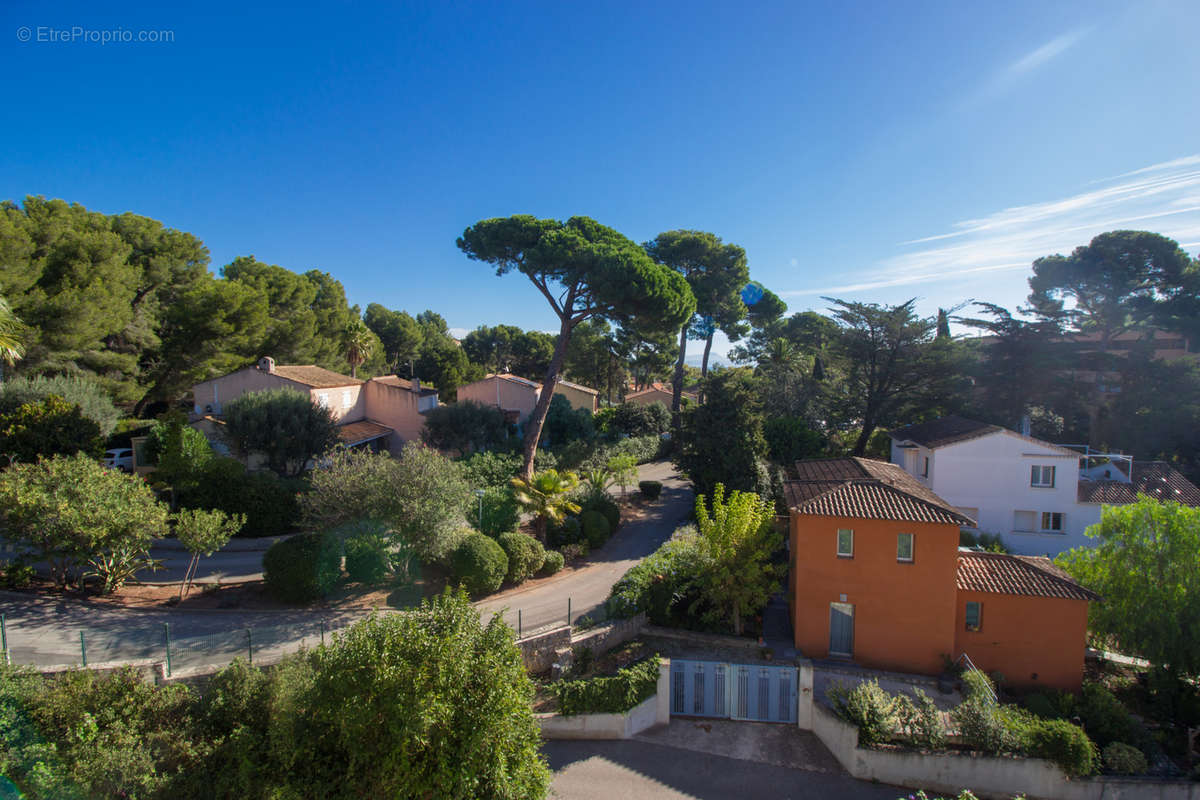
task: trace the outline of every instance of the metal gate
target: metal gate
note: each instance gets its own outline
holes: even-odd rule
[[[678,659],[671,659],[671,715],[725,718],[739,720],[790,723],[797,722],[797,668],[777,665],[752,665]]]

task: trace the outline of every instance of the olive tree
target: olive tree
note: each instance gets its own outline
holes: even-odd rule
[[[227,434],[238,451],[243,454],[257,453],[263,456],[269,469],[282,477],[293,477],[302,474],[309,461],[334,446],[338,440],[335,422],[330,409],[314,404],[308,394],[282,388],[244,394],[226,403],[224,409]]]
[[[604,319],[643,331],[676,331],[690,318],[696,306],[685,276],[653,261],[641,247],[618,232],[586,217],[573,217],[565,222],[523,215],[483,220],[466,229],[456,244],[469,258],[490,263],[500,276],[516,269],[539,290],[560,322],[554,351],[543,379],[543,390],[525,426],[522,477],[528,480],[533,476],[534,458],[555,387],[562,371],[573,330],[587,319]]]

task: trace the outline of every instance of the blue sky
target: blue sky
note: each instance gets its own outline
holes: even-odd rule
[[[1200,4],[1193,2],[759,4],[755,3],[291,3],[256,11],[241,4],[123,4],[121,10],[9,0],[0,11],[0,37],[10,69],[0,143],[2,198],[59,197],[105,212],[135,211],[200,236],[211,250],[214,270],[244,253],[297,270],[319,267],[342,279],[352,302],[440,312],[457,329],[499,323],[550,329],[554,318],[536,291],[518,276],[498,277],[456,251],[454,238],[477,219],[519,213],[559,218],[587,214],[641,242],[673,227],[710,230],[747,248],[753,276],[785,297],[792,309],[823,308],[822,293],[886,303],[919,297],[924,312],[975,297],[1013,307],[1024,301],[1029,263],[1039,255],[1067,251],[1105,229],[1129,227],[1161,231],[1200,252],[1200,47]],[[75,26],[85,31],[171,31],[172,42],[46,41]]]

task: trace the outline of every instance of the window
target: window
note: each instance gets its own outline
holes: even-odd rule
[[[969,631],[980,631],[982,620],[982,603],[976,602],[967,602],[965,612],[965,628]]]
[[[1041,466],[1035,465],[1031,467],[1031,487],[1044,488],[1053,488],[1055,485],[1055,466]]]
[[[897,540],[897,560],[901,562],[912,562],[914,551],[914,534],[910,533],[899,533]]]
[[[930,462],[929,457],[924,457],[923,462],[923,466],[922,477],[929,477],[929,470]]]
[[[1034,511],[1028,511],[1018,510],[1013,512],[1013,530],[1018,531],[1031,532],[1035,530],[1036,514]]]
[[[847,529],[839,529],[837,533],[837,556],[847,558],[853,557],[853,530]]]
[[[1063,522],[1064,514],[1057,512],[1043,512],[1041,515],[1041,530],[1046,531],[1061,532],[1063,529]]]
[[[322,393],[318,395],[318,405],[323,408],[329,408],[329,395],[326,393]]]
[[[353,405],[352,392],[348,390],[344,390],[342,393],[342,404],[343,408],[349,408]]]

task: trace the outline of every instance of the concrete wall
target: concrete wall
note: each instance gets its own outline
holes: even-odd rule
[[[953,797],[965,787],[986,800],[1008,800],[1017,794],[1035,800],[1200,800],[1200,783],[1162,781],[1146,779],[1095,778],[1071,780],[1053,764],[1042,759],[997,757],[949,752],[934,753],[858,748],[858,730],[836,717],[831,711],[816,703],[813,708],[812,730],[843,767],[855,778],[945,793]]]
[[[955,655],[965,652],[978,667],[986,672],[1000,671],[1011,686],[1048,687],[1079,692],[1082,683],[1087,637],[1088,602],[1081,600],[959,591],[957,603]],[[967,631],[965,623],[965,610],[967,602],[978,602],[982,605],[980,631]]]
[[[560,383],[556,383],[554,393],[562,396],[569,401],[573,409],[585,410],[592,414],[596,413],[598,406],[598,394],[582,390],[574,386],[570,386]]]
[[[959,530],[957,525],[792,514],[791,523],[792,613],[796,647],[810,657],[826,657],[829,652],[831,603],[845,603],[853,606],[853,661],[863,665],[920,673],[936,673],[942,669],[942,654],[951,654],[954,648],[955,584]],[[913,534],[913,561],[903,563],[897,559],[897,542],[899,533]],[[853,557],[837,556],[838,529],[854,530]]]
[[[340,424],[361,421],[366,419],[366,397],[363,391],[363,383],[353,385],[329,388],[311,389],[311,394],[314,404],[327,406],[331,412],[336,422]]]
[[[396,386],[372,379],[365,384],[365,412],[368,419],[393,429],[396,433],[390,437],[389,448],[393,453],[399,453],[407,442],[420,441],[421,432],[425,424],[425,418],[418,410],[419,396],[407,387]]]
[[[621,714],[587,714],[571,716],[563,716],[555,714],[536,714],[543,737],[547,739],[628,739],[652,727],[668,724],[670,719],[670,659],[662,659],[655,694],[631,710]]]
[[[524,384],[497,377],[490,377],[458,388],[456,397],[459,402],[468,400],[506,410],[514,410],[519,412],[518,422],[523,422],[528,418],[537,402],[539,394],[538,390]]]

